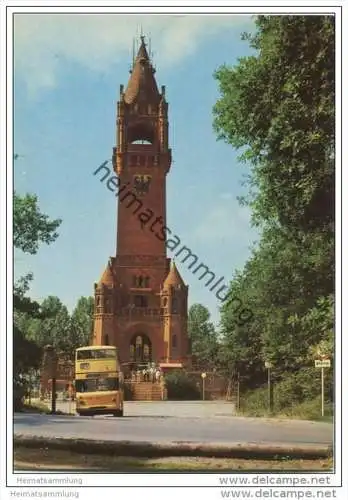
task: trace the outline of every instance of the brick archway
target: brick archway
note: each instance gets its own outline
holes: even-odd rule
[[[147,363],[152,361],[152,344],[150,338],[145,333],[141,332],[136,332],[132,337],[130,341],[129,348],[129,358],[131,363]]]

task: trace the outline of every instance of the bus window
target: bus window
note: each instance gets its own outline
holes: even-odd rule
[[[91,359],[92,357],[92,352],[94,351],[85,350],[83,351],[77,351],[77,360],[84,360]]]
[[[101,349],[95,351],[96,357],[98,359],[100,359],[115,358],[116,354],[116,350],[112,349]]]
[[[89,350],[85,350],[77,351],[76,355],[76,359],[79,360],[103,359],[114,359],[116,356],[116,349],[93,349]]]
[[[94,379],[91,379],[87,380],[76,380],[76,392],[82,392],[80,393],[87,392],[95,392],[96,390],[96,380]]]
[[[120,386],[118,377],[113,377],[111,378],[107,378],[101,379],[100,377],[97,381],[96,386],[96,391],[114,391],[119,390]]]
[[[103,378],[83,380],[76,380],[76,392],[95,392],[116,391],[120,389],[119,377],[111,377],[109,378]]]

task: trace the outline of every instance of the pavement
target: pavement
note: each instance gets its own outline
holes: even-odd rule
[[[125,402],[124,412],[125,416],[121,418],[106,416],[82,417],[74,415],[14,414],[14,433],[23,437],[38,436],[53,438],[91,439],[102,441],[122,441],[165,444],[172,443],[194,443],[207,444],[212,443],[224,445],[248,444],[267,445],[300,445],[308,446],[312,445],[333,446],[333,426],[329,423],[289,420],[236,417],[233,403],[223,402],[167,402]],[[69,407],[69,403],[59,402],[57,409],[68,411],[64,406]]]
[[[163,417],[188,417],[203,418],[217,416],[224,416],[229,417],[236,414],[235,404],[230,402],[222,401],[145,401],[129,401],[124,403],[124,410],[125,416],[131,416],[135,417],[140,416]],[[76,407],[75,402],[58,400],[56,405],[56,409],[65,413],[69,413],[75,414]],[[45,404],[50,408],[50,402],[45,400]]]

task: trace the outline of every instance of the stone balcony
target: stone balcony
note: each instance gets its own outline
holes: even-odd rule
[[[157,318],[159,317],[161,313],[161,309],[159,308],[131,307],[124,307],[126,308],[122,308],[119,312],[119,315],[123,317],[128,317],[129,319],[134,318],[144,317],[151,318]]]

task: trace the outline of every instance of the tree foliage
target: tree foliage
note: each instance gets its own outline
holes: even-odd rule
[[[58,351],[62,351],[72,358],[76,348],[89,344],[93,323],[93,319],[94,301],[92,297],[80,297],[71,316],[67,308],[58,297],[53,296],[49,296],[42,301],[40,305],[40,315],[37,316],[29,315],[22,316],[19,320],[23,330],[25,330],[27,338],[33,341],[41,348],[48,344],[53,345]]]
[[[253,165],[251,186],[254,190],[251,194],[249,202],[253,210],[254,220],[261,222],[274,221],[294,231],[316,229],[333,231],[334,149],[334,98],[335,94],[334,79],[335,62],[334,39],[334,16],[258,16],[256,23],[258,34],[246,36],[257,55],[242,58],[234,68],[222,67],[216,73],[222,95],[215,107],[215,127],[219,136],[237,148],[245,148],[242,157]]]
[[[30,273],[18,280],[13,289],[14,324],[13,331],[13,354],[14,406],[16,410],[20,408],[25,388],[25,378],[31,370],[39,367],[42,352],[41,347],[28,333],[27,326],[31,323],[42,320],[45,315],[37,301],[33,301],[27,295],[33,275]],[[40,212],[35,194],[22,196],[14,193],[13,222],[13,239],[14,247],[26,253],[33,254],[37,253],[40,243],[51,244],[58,236],[56,230],[61,223],[60,219],[50,220],[48,216]]]
[[[40,211],[36,195],[27,194],[23,197],[14,192],[13,209],[13,234],[14,246],[26,253],[35,254],[37,253],[40,243],[44,243],[49,244],[55,241],[58,236],[57,229],[61,223],[61,219],[50,220],[48,216]]]
[[[200,389],[195,382],[195,381],[190,375],[183,371],[172,371],[165,375],[165,382],[167,390],[167,394],[168,400],[196,400],[200,399],[201,395]]]
[[[212,322],[210,322],[210,314],[207,308],[200,304],[194,304],[189,308],[188,321],[188,333],[191,345],[191,352],[196,361],[196,364],[202,369],[207,370],[215,365],[218,351],[218,344],[217,333]]]
[[[71,333],[73,341],[75,348],[87,345],[89,345],[93,331],[94,297],[80,297],[74,310],[71,317]]]
[[[333,353],[334,227],[334,191],[335,177],[334,164],[335,114],[334,109],[335,69],[335,29],[334,16],[257,16],[256,21],[256,34],[243,36],[254,50],[254,55],[240,59],[234,67],[223,66],[216,71],[215,76],[219,84],[221,94],[214,109],[214,125],[219,137],[236,148],[242,148],[241,160],[249,165],[250,171],[248,180],[249,194],[240,200],[252,210],[252,222],[260,228],[261,236],[243,270],[236,275],[231,283],[231,295],[237,297],[253,311],[253,318],[244,326],[236,326],[233,320],[233,304],[224,305],[221,312],[221,324],[223,337],[221,358],[229,370],[238,369],[250,387],[262,384],[265,379],[264,362],[271,361],[275,367],[274,376],[279,379],[313,364],[313,350],[320,349]]]
[[[39,346],[43,347],[48,344],[53,346],[61,350],[65,350],[69,348],[70,340],[70,317],[66,306],[62,304],[61,300],[55,296],[49,296],[42,301],[40,306],[42,314],[41,318],[28,318],[26,326],[26,330],[28,337],[36,342]]]

